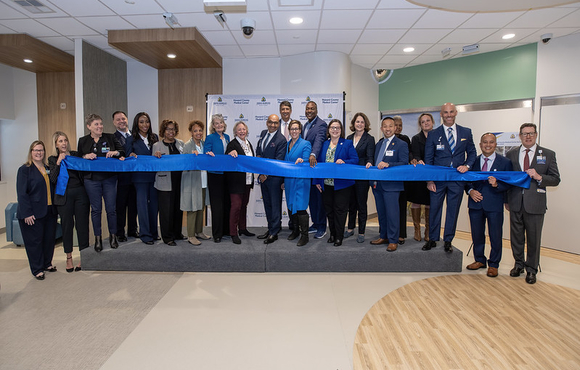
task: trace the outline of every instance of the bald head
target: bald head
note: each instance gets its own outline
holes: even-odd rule
[[[267,123],[268,131],[269,133],[273,133],[277,131],[278,130],[280,125],[280,121],[278,115],[274,114],[270,114],[272,115],[268,116]]]
[[[442,105],[441,110],[441,117],[445,126],[450,127],[454,125],[457,114],[456,106],[452,103],[446,103]]]

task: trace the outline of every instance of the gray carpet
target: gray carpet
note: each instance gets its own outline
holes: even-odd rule
[[[316,240],[310,233],[310,241],[305,247],[296,247],[296,241],[286,241],[289,231],[284,229],[279,235],[279,240],[272,244],[267,245],[255,237],[241,237],[243,244],[237,245],[225,238],[221,243],[215,243],[211,240],[202,242],[201,246],[193,246],[185,240],[177,242],[177,246],[168,246],[160,241],[150,246],[132,238],[115,250],[109,248],[107,242],[103,251],[98,253],[91,248],[81,251],[83,267],[88,270],[111,271],[156,271],[179,272],[461,272],[463,253],[455,248],[453,253],[445,253],[441,241],[438,247],[430,251],[421,251],[424,242],[419,242],[409,239],[394,252],[386,252],[386,245],[376,246],[370,245],[370,237],[363,243],[356,243],[356,237],[345,239],[342,246],[336,247],[326,242],[328,237]],[[370,227],[366,235],[375,237],[378,235],[378,229]],[[258,235],[265,232],[265,228],[254,228],[250,230]]]

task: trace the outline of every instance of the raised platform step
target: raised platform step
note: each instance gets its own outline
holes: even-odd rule
[[[438,242],[438,247],[429,251],[421,251],[424,242],[419,242],[409,239],[394,252],[386,252],[386,245],[374,246],[368,243],[379,234],[377,228],[367,227],[367,240],[363,243],[356,243],[356,236],[344,240],[342,246],[336,247],[326,242],[327,238],[316,239],[310,234],[311,240],[305,247],[297,247],[295,242],[286,241],[289,231],[285,229],[279,234],[280,239],[274,243],[267,245],[255,237],[241,237],[242,245],[236,245],[228,239],[216,244],[212,240],[202,241],[202,245],[194,246],[185,241],[177,241],[177,246],[168,246],[160,241],[151,246],[131,238],[116,250],[110,249],[107,240],[103,242],[105,249],[99,253],[90,248],[81,251],[83,269],[106,271],[152,271],[175,272],[461,272],[462,266],[463,252],[455,248],[452,253],[444,253],[442,242]],[[262,228],[250,228],[258,235],[266,231]],[[205,231],[210,235],[210,229]]]

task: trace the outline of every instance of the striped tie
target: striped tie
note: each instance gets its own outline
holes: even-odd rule
[[[455,142],[453,134],[453,130],[452,128],[448,128],[448,140],[450,148],[452,153],[454,153],[455,147]]]

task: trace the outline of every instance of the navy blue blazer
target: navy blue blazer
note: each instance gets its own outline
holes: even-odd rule
[[[152,156],[152,151],[153,143],[150,143],[151,147],[149,149],[140,136],[138,139],[133,138],[131,141],[131,150],[127,153],[134,153],[139,156],[141,155],[145,155]],[[131,175],[131,179],[133,183],[145,183],[154,182],[155,178],[156,172],[132,172]],[[157,134],[154,134],[158,142],[159,140]]]
[[[322,145],[327,139],[327,123],[323,120],[317,116],[316,116],[307,132],[306,136],[304,136],[304,128],[302,134],[302,138],[310,142],[312,147],[312,152],[310,153],[318,157],[322,149]],[[308,122],[303,125],[305,129]]]
[[[259,157],[271,159],[284,160],[286,153],[285,153],[287,145],[285,138],[279,130],[275,132],[273,136],[270,140],[267,146],[263,151],[262,146],[262,142],[265,138],[269,130],[263,130],[260,136],[256,149],[256,155]]]
[[[389,167],[404,165],[408,164],[409,152],[408,144],[394,135],[391,141],[385,151],[381,152],[382,145],[385,139],[384,137],[375,145],[375,165],[377,165],[381,162],[389,163]],[[375,181],[371,183],[376,187],[377,190],[386,191],[404,191],[404,181]],[[387,153],[393,155],[386,155]]]
[[[359,158],[359,165],[366,166],[367,163],[374,165],[375,143],[375,138],[366,132],[364,132],[358,144],[355,149]],[[353,141],[354,146],[354,133],[347,137],[347,139]]]
[[[17,189],[17,202],[18,200],[17,215],[17,219],[24,219],[33,215],[38,219],[45,217],[48,213],[48,199],[46,181],[41,173],[33,163],[29,166],[23,165],[18,169],[16,185]],[[51,186],[51,199],[54,199],[54,190]],[[48,167],[45,166],[46,171],[50,172]],[[53,206],[53,213],[55,211]]]
[[[207,136],[204,145],[204,149],[205,153],[211,152],[216,155],[220,155],[225,154],[226,147],[223,146],[222,142],[218,133],[215,132]],[[227,142],[229,145],[230,139],[229,135],[224,132],[223,134]],[[207,171],[210,173],[219,174],[224,174],[220,171]]]
[[[474,144],[471,130],[460,125],[456,125],[457,131],[457,138],[455,138],[456,144],[454,153],[452,153],[447,139],[446,125],[442,125],[437,128],[429,132],[426,142],[425,149],[425,163],[429,165],[433,165],[457,168],[462,165],[466,165],[472,168],[476,158],[477,152]],[[439,149],[436,147],[443,145]]]
[[[468,197],[468,208],[473,209],[482,209],[489,212],[503,212],[503,204],[507,202],[507,191],[511,186],[501,181],[497,182],[498,186],[494,188],[489,183],[487,180],[483,180],[466,184],[466,193],[468,193],[471,189],[479,191],[483,196],[483,200],[480,202],[476,202],[470,197]],[[490,176],[493,176],[493,171],[512,171],[512,164],[510,160],[496,153],[496,157],[490,169]],[[476,171],[481,171],[481,159],[480,161],[481,155],[479,155],[476,160],[471,170]]]
[[[335,163],[338,159],[342,159],[346,164],[358,164],[359,158],[351,140],[347,140],[343,138],[339,138],[336,149],[334,159]],[[334,186],[335,190],[339,190],[354,185],[355,181],[347,179],[334,179]],[[323,144],[317,159],[318,163],[326,163],[326,153],[330,144],[330,138],[323,143]],[[313,179],[313,185],[320,184],[324,189],[324,179]]]

